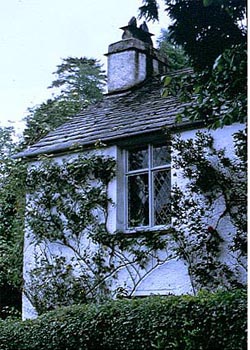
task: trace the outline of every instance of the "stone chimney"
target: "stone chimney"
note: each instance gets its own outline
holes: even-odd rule
[[[166,58],[163,58],[155,48],[154,50],[151,36],[154,35],[149,33],[147,26],[145,22],[138,28],[135,17],[132,17],[127,26],[120,28],[124,31],[122,36],[122,40],[110,45],[109,46],[107,55],[108,59],[108,93],[115,93],[125,91],[142,82],[151,76],[162,74],[166,73],[167,67],[167,63]]]

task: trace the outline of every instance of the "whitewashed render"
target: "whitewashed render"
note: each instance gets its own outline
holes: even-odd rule
[[[110,235],[123,231],[125,240],[127,234],[165,229],[160,225],[128,229],[126,225],[124,205],[126,200],[125,195],[124,156],[127,149],[149,143],[153,144],[167,139],[163,128],[170,128],[175,127],[183,139],[194,138],[197,131],[207,132],[200,123],[191,123],[184,118],[182,123],[176,127],[175,119],[177,115],[186,106],[173,97],[161,98],[160,74],[166,73],[166,59],[162,58],[152,46],[149,33],[142,30],[132,24],[122,28],[124,32],[122,40],[117,43],[110,45],[108,55],[108,92],[103,101],[84,110],[69,122],[50,133],[37,143],[18,155],[29,160],[29,167],[37,167],[40,163],[36,158],[44,154],[50,154],[54,161],[60,163],[62,159],[71,160],[79,154],[91,154],[95,152],[104,156],[111,156],[116,160],[117,168],[115,178],[108,184],[108,193],[113,203],[109,205],[107,227]],[[114,292],[120,288],[125,288],[129,296],[135,296],[179,294],[192,294],[193,291],[186,263],[171,256],[171,244],[169,250],[159,252],[158,259],[152,258],[145,269],[136,266],[129,268],[121,267],[118,272],[118,278],[110,280],[110,287]],[[38,255],[40,260],[45,253],[47,257],[54,254],[65,256],[70,261],[72,253],[68,248],[56,243],[52,243],[48,246],[42,243],[36,244],[32,233],[27,223],[25,231],[23,275],[24,273],[24,290],[29,282],[29,273],[36,265]],[[214,146],[219,149],[225,148],[227,156],[234,157],[233,134],[239,130],[244,129],[244,125],[236,124],[210,132],[214,139]],[[37,316],[37,312],[24,293],[23,298],[23,318],[33,318]],[[209,225],[213,225],[224,209],[224,203],[218,201],[211,214]],[[229,219],[221,220],[218,229],[222,232],[233,232],[235,229]],[[175,175],[176,171],[171,171],[171,186],[176,182],[180,186],[185,186],[180,169]],[[235,268],[243,281],[246,277],[245,271],[241,271],[234,256],[230,256],[228,263]],[[230,236],[224,236],[225,253],[223,258],[227,260],[226,247],[230,242]],[[106,145],[96,151],[91,151],[97,142]],[[80,249],[88,244],[83,236],[80,243]],[[27,202],[32,208],[32,200],[27,193]],[[81,151],[75,153],[80,145]]]
[[[187,268],[184,261],[173,258],[168,259],[169,252],[162,251],[159,255],[161,261],[167,260],[155,268],[151,269],[156,265],[154,261],[149,262],[148,267],[145,271],[137,267],[140,273],[134,276],[139,283],[135,289],[129,272],[127,268],[120,268],[118,279],[112,280],[112,284],[111,289],[116,290],[120,288],[126,288],[128,295],[137,296],[153,295],[182,294],[193,294],[193,292]],[[117,175],[109,184],[108,191],[109,196],[115,205],[110,205],[108,219],[108,229],[110,234],[115,234],[116,231],[121,229],[119,216],[120,210],[123,206],[121,194],[123,191],[119,172],[122,167],[122,149],[116,146],[111,146],[98,151],[98,153],[104,156],[110,156],[116,159],[118,166]],[[36,244],[32,233],[27,225],[25,234],[24,255],[24,281],[29,281],[29,273],[36,265],[38,255],[41,259],[45,251],[49,254],[53,255],[64,256],[69,260],[73,257],[72,253],[68,248],[56,243],[51,243],[49,248],[42,244]],[[230,157],[234,157],[234,151],[232,135],[239,130],[243,129],[243,125],[237,124],[210,132],[214,138],[215,144],[219,149],[226,148],[226,155]],[[23,299],[23,318],[32,318],[37,316],[36,311],[24,294]],[[215,225],[217,219],[224,210],[224,204],[218,202],[211,217],[215,220],[208,223],[211,225]],[[232,231],[234,228],[229,219],[221,220],[218,230],[223,233]],[[182,133],[182,139],[194,138],[197,130],[190,130]],[[237,266],[237,261],[230,256],[230,261],[225,249],[224,259],[228,259],[224,262]],[[176,182],[180,185],[182,184],[182,175],[174,176],[172,171],[172,185]],[[71,159],[78,156],[77,154],[60,157],[56,157],[55,161],[59,163],[64,159]],[[224,235],[223,237],[225,246],[230,243],[230,237]],[[242,282],[246,278],[244,270],[239,273],[242,275]],[[39,165],[38,161],[30,163],[30,167]],[[83,246],[87,244],[83,238],[81,242]],[[133,231],[140,231],[143,229],[139,228]],[[85,154],[91,154],[88,150]],[[200,131],[208,132],[204,129]],[[152,227],[147,230],[152,230]],[[152,272],[148,273],[152,269]]]

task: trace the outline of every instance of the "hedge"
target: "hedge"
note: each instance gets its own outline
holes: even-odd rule
[[[188,296],[148,297],[143,299],[124,300],[111,301],[101,305],[81,305],[58,309],[42,315],[35,320],[20,321],[6,320],[0,322],[0,350],[50,350],[99,350],[150,350],[154,349],[163,350],[173,349],[198,350],[242,350],[247,349],[246,331],[247,325],[247,295],[245,291],[238,290],[233,292],[218,292],[213,294],[203,293],[196,297]]]

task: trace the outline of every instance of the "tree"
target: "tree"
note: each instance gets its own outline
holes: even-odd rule
[[[247,76],[247,51],[245,45],[236,45],[228,49],[219,56],[215,62],[212,70],[205,69],[199,72],[188,72],[178,76],[165,78],[165,84],[164,95],[172,94],[178,96],[181,101],[188,103],[182,113],[177,117],[177,121],[181,121],[183,114],[191,120],[202,120],[207,127],[217,128],[237,122],[245,123],[247,116],[247,86],[246,82]]]
[[[194,67],[198,69],[211,68],[216,58],[226,50],[234,45],[242,44],[246,42],[246,29],[242,22],[246,15],[246,0],[165,0],[166,9],[170,18],[173,22],[169,27],[170,37],[177,44],[182,46],[191,59]],[[145,16],[148,20],[158,20],[158,11],[157,0],[143,0],[144,6],[140,7],[141,12],[141,16]]]
[[[61,60],[64,62],[57,66],[57,70],[52,74],[55,74],[57,78],[54,80],[49,88],[53,88],[60,89],[59,96],[60,98],[64,98],[67,100],[78,100],[84,105],[87,103],[92,103],[96,102],[102,98],[102,93],[106,78],[99,62],[95,59],[89,59],[85,57],[81,58],[71,57]]]
[[[182,47],[178,45],[176,45],[170,37],[169,31],[165,30],[161,30],[161,35],[158,39],[157,43],[158,45],[158,49],[162,55],[167,57],[168,59],[168,69],[169,71],[173,71],[184,68],[189,67],[189,60]]]
[[[245,122],[247,114],[247,64],[246,31],[244,20],[246,16],[246,0],[165,0],[168,14],[173,21],[169,28],[170,38],[177,45],[181,45],[190,59],[194,73],[185,74],[174,79],[167,77],[165,81],[165,88],[164,95],[176,93],[182,101],[189,102],[189,105],[183,113],[192,120],[203,120],[207,126],[216,128],[239,121]],[[156,11],[157,5],[157,0],[143,0],[144,4],[141,8],[141,14],[149,19],[158,19]]]
[[[57,66],[57,70],[53,73],[57,76],[49,88],[54,88],[54,97],[39,105],[29,109],[29,114],[26,118],[27,127],[24,132],[25,146],[32,144],[37,141],[46,134],[70,119],[82,109],[91,103],[94,103],[101,99],[105,82],[105,75],[99,62],[95,59],[70,57],[63,59],[61,64]]]
[[[0,153],[1,157],[0,168],[0,317],[6,317],[13,309],[21,311],[22,269],[23,233],[24,221],[23,223],[24,213],[25,189],[24,185],[25,181],[25,165],[19,160],[12,159],[13,154],[17,151],[17,145],[13,140],[14,132],[12,128],[0,128]]]
[[[217,57],[232,46],[245,43],[246,39],[246,34],[244,28],[241,28],[237,21],[244,19],[244,9],[242,5],[243,1],[228,0],[222,1],[204,1],[200,0],[192,1],[185,0],[181,1],[174,1],[168,0],[166,3],[168,7],[168,11],[170,18],[174,21],[169,29],[172,37],[177,44],[182,45],[186,52],[190,57],[196,69],[212,68]]]

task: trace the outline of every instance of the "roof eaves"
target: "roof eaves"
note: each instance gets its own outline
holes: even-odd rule
[[[38,148],[32,150],[31,148],[23,152],[21,152],[15,155],[14,158],[24,158],[31,161],[42,155],[49,156],[53,157],[54,156],[65,153],[69,151],[75,152],[92,147],[99,141],[104,144],[111,145],[122,140],[126,141],[125,140],[132,137],[133,138],[144,135],[147,137],[147,135],[154,134],[157,132],[163,134],[167,130],[174,131],[178,130],[179,131],[184,130],[191,129],[204,126],[204,123],[201,121],[191,122],[187,120],[181,123],[169,124],[163,123],[160,127],[158,126],[149,130],[138,131],[131,134],[126,133],[122,135],[117,135],[109,137],[105,137],[98,140],[94,139],[90,141],[76,140],[61,144],[51,146],[51,145]]]

